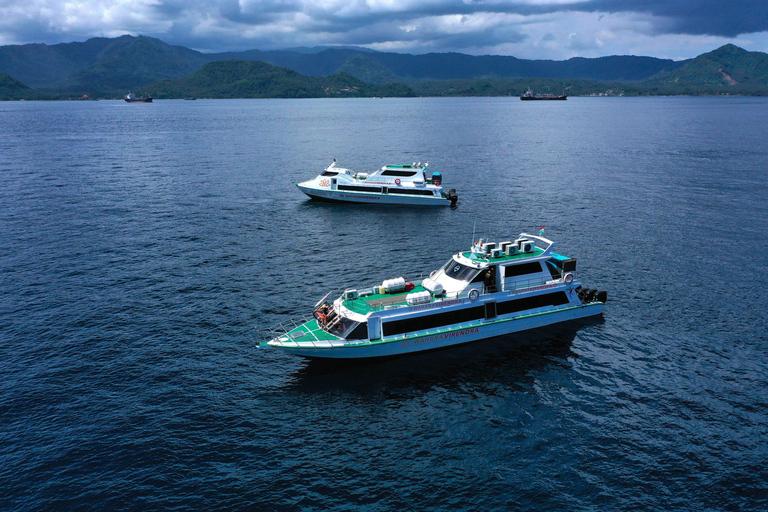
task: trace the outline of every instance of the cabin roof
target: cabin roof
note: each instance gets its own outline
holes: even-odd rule
[[[498,264],[513,261],[534,258],[542,255],[545,251],[537,247],[536,246],[532,252],[518,254],[510,256],[503,254],[499,257],[495,258],[490,256],[486,257],[479,257],[475,255],[470,251],[467,251],[460,253],[463,257],[471,261],[479,263]]]
[[[362,315],[366,315],[371,312],[379,310],[383,307],[397,305],[406,306],[406,296],[413,293],[426,291],[419,283],[413,290],[395,293],[375,294],[343,301],[343,306],[348,309],[354,312]]]

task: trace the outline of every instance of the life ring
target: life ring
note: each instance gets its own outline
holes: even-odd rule
[[[398,185],[402,184],[401,183],[401,180],[398,178],[395,179],[395,184]]]
[[[573,282],[574,278],[573,274],[571,273],[566,273],[564,276],[564,281],[566,284],[570,284]]]
[[[434,181],[433,179],[433,183],[435,186],[439,186],[441,183],[440,179],[435,179]]]
[[[469,299],[474,301],[475,300],[478,298],[480,294],[478,290],[476,289],[474,289],[470,291],[468,295]]]

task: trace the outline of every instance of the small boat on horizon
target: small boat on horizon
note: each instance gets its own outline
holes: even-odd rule
[[[295,183],[298,188],[312,199],[324,201],[395,205],[454,206],[458,199],[455,189],[445,192],[442,186],[442,173],[428,171],[428,163],[413,163],[409,165],[387,165],[372,173],[358,173],[346,168],[337,167],[335,158],[333,163],[314,179],[299,183]]]
[[[519,98],[524,101],[545,100],[567,100],[567,95],[540,94],[535,94],[529,89]]]
[[[315,304],[311,317],[286,323],[266,330],[265,339],[260,345],[303,357],[318,358],[351,359],[392,356],[442,348],[602,314],[608,292],[585,288],[575,277],[576,260],[553,252],[554,242],[543,237],[523,233],[515,240],[497,244],[481,239],[473,243],[469,250],[455,254],[445,265],[429,274],[428,278],[409,280],[404,277],[385,280],[380,285],[344,290],[335,300],[330,292]]]
[[[129,92],[124,99],[125,99],[126,102],[133,103],[148,103],[153,102],[153,100],[151,96],[149,97],[137,98],[133,93]]]

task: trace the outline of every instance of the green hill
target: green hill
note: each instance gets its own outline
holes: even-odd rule
[[[189,75],[209,62],[235,59],[267,62],[309,76],[322,77],[344,72],[371,83],[390,83],[431,80],[528,77],[581,78],[596,80],[638,80],[650,77],[660,70],[678,68],[681,63],[647,57],[617,56],[594,59],[570,59],[566,61],[528,60],[507,56],[473,56],[456,53],[434,53],[419,55],[380,52],[350,48],[317,49],[310,52],[303,50],[249,51],[205,54],[180,46],[173,46],[151,37],[123,35],[117,38],[95,38],[82,42],[63,43],[54,45],[35,44],[0,46],[0,70],[39,90],[77,95],[104,96],[121,96],[129,90],[163,79],[175,79]]]
[[[127,35],[116,38],[94,38],[84,42],[68,43],[53,45],[36,44],[0,46],[0,72],[5,72],[38,89],[50,92],[67,93],[78,96],[84,94],[95,96],[113,95],[122,96],[129,90],[165,78],[176,78],[187,76],[210,60],[205,54],[183,47],[169,45],[157,39],[142,36],[136,37]]]
[[[381,86],[367,84],[350,75],[342,73],[327,77],[309,77],[288,69],[257,61],[231,60],[211,62],[188,77],[174,80],[162,80],[142,88],[139,92],[143,94],[150,94],[157,98],[205,97],[210,98],[309,98],[332,97],[411,96],[415,95],[410,88],[401,84],[392,84]]]
[[[732,44],[728,44],[715,50],[692,59],[676,70],[662,72],[642,82],[641,86],[650,93],[673,94],[719,93],[756,94],[768,94],[768,54],[757,52],[749,52]]]
[[[0,73],[0,101],[21,100],[41,99],[41,94],[19,81],[4,73]]]
[[[571,96],[606,95],[627,95],[627,90],[619,89],[619,85],[587,80],[575,79],[527,78],[521,79],[498,78],[483,80],[447,80],[422,82],[411,85],[418,96],[446,96],[450,97],[473,96],[499,97],[504,96],[521,96],[528,88],[538,94],[563,94]]]
[[[362,55],[354,55],[335,71],[338,73],[346,73],[368,83],[377,84],[395,83],[403,80],[385,66],[378,62],[370,59]]]
[[[57,87],[69,76],[87,67],[95,64],[101,58],[129,44],[135,39],[131,36],[123,36],[115,39],[103,38],[94,38],[84,42],[74,43],[65,43],[54,45],[36,44],[1,46],[0,51],[0,71],[11,75],[34,88],[50,88]]]
[[[94,64],[71,75],[64,84],[67,91],[90,91],[94,93],[123,95],[125,92],[165,78],[181,78],[189,75],[206,63],[206,58],[198,52],[179,46],[172,46],[152,38],[139,36],[127,44],[104,55]]]

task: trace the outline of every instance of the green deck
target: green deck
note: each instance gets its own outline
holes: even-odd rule
[[[382,309],[382,305],[390,306],[395,305],[406,305],[406,295],[423,291],[426,291],[421,285],[417,285],[412,291],[396,293],[374,294],[343,302],[344,307],[356,313],[364,315],[377,310]]]
[[[325,331],[318,325],[317,320],[314,319],[288,332],[287,334],[292,340],[297,342],[316,341],[332,341],[342,339],[339,337],[331,334]],[[298,333],[299,337],[295,337]]]

